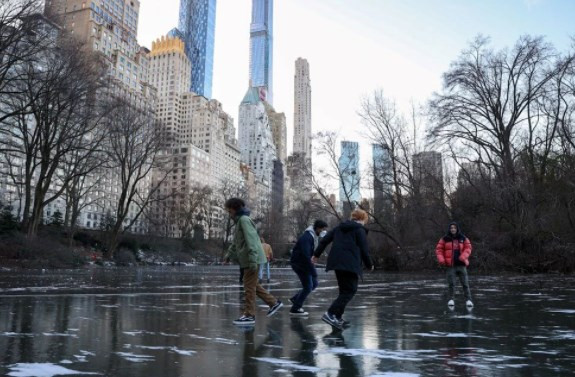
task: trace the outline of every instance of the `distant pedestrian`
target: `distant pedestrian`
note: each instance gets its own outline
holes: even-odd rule
[[[440,266],[447,267],[448,297],[448,306],[452,309],[455,305],[455,283],[457,277],[462,285],[467,307],[471,309],[474,305],[471,299],[471,295],[468,278],[467,266],[469,266],[469,260],[472,250],[472,246],[470,240],[461,232],[460,228],[456,222],[451,222],[449,226],[447,234],[440,239],[436,247],[436,255]]]
[[[258,282],[258,270],[260,264],[266,263],[266,259],[255,225],[249,216],[250,212],[245,206],[245,202],[237,198],[233,198],[226,201],[225,207],[231,217],[235,222],[235,231],[233,243],[230,247],[229,255],[236,255],[241,268],[243,269],[243,280],[245,295],[245,304],[242,316],[233,322],[237,325],[251,325],[255,324],[256,305],[256,295],[266,303],[269,307],[267,315],[269,317],[275,314],[283,305],[281,301],[277,299],[265,290]]]
[[[325,236],[328,225],[324,220],[317,220],[312,226],[308,227],[305,231],[299,238],[292,251],[290,260],[292,268],[297,275],[303,288],[295,294],[290,300],[292,304],[290,315],[295,316],[305,316],[309,314],[303,308],[303,304],[310,293],[318,287],[317,271],[311,260],[314,252],[317,248],[319,243],[319,238]]]
[[[351,220],[343,222],[331,231],[321,240],[317,249],[314,254],[313,261],[315,263],[329,244],[333,242],[331,250],[327,259],[326,271],[334,270],[338,282],[339,294],[321,319],[337,330],[341,330],[350,323],[343,319],[345,308],[357,292],[359,278],[362,274],[362,263],[368,269],[373,271],[374,267],[368,249],[367,236],[368,230],[364,227],[368,220],[368,214],[362,210],[354,210],[351,215]]]
[[[267,244],[263,236],[260,236],[260,241],[261,241],[264,252],[265,255],[267,259],[266,263],[260,265],[259,274],[259,278],[260,284],[263,280],[264,269],[266,272],[267,270],[267,283],[270,283],[270,264],[273,259],[273,251],[271,245]]]

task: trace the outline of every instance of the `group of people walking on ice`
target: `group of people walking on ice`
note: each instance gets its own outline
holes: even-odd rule
[[[308,315],[304,308],[305,299],[318,287],[318,278],[315,265],[328,246],[333,245],[327,258],[326,271],[335,271],[339,293],[321,319],[336,330],[342,330],[350,324],[343,317],[346,307],[356,294],[364,268],[373,272],[374,265],[370,256],[367,238],[368,230],[366,226],[369,216],[364,210],[356,209],[351,213],[351,217],[328,232],[328,224],[322,220],[317,220],[300,236],[291,253],[291,266],[301,282],[301,289],[289,299],[291,305],[290,316],[303,317]],[[264,269],[267,265],[267,277],[269,283],[269,264],[272,255],[271,248],[258,234],[256,227],[243,200],[238,198],[226,200],[225,207],[235,224],[235,234],[227,256],[239,262],[241,273],[240,281],[243,281],[245,301],[242,315],[233,322],[237,325],[246,326],[255,325],[256,307],[256,295],[270,307],[266,316],[271,317],[285,305],[261,286]],[[439,265],[447,268],[448,294],[448,307],[453,308],[455,304],[455,284],[457,277],[462,284],[467,308],[473,307],[468,279],[467,268],[472,249],[471,242],[461,231],[457,223],[451,223],[445,236],[440,239],[435,250]]]

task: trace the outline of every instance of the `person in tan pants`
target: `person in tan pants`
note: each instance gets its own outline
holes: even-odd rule
[[[276,313],[283,305],[283,303],[270,294],[259,284],[258,279],[259,265],[266,263],[267,261],[262,245],[256,230],[255,225],[249,216],[250,212],[245,208],[245,204],[243,200],[237,198],[233,198],[226,201],[225,207],[229,214],[235,220],[235,230],[234,239],[228,252],[229,257],[237,260],[244,272],[243,280],[245,295],[245,304],[242,316],[233,322],[237,325],[255,325],[256,304],[255,301],[256,295],[265,302],[270,307],[266,316],[270,317]]]

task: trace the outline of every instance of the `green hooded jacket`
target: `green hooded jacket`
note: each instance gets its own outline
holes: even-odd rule
[[[267,260],[258,234],[254,223],[248,215],[243,214],[235,218],[236,224],[234,239],[228,250],[228,257],[232,260],[238,261],[241,268],[255,269],[259,265],[267,262]]]

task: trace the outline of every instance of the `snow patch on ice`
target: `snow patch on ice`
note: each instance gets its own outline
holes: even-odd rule
[[[129,361],[139,363],[151,361],[155,360],[154,359],[154,357],[149,355],[136,354],[132,353],[122,352],[116,352],[117,355]]]
[[[571,314],[575,314],[575,309],[547,309],[546,311],[550,313],[556,313]]]
[[[102,374],[94,373],[77,371],[65,368],[61,366],[49,363],[16,363],[7,367],[11,370],[6,376],[19,377],[51,377],[65,375],[100,375]]]
[[[289,360],[280,359],[274,358],[265,358],[253,357],[253,359],[263,362],[273,364],[284,368],[288,368],[293,370],[313,372],[318,372],[322,370],[321,368],[302,365],[302,364]]]
[[[432,331],[434,332],[426,333],[413,333],[413,335],[422,337],[443,338],[481,338],[486,339],[486,337],[477,335],[461,333],[448,333],[438,332]]]
[[[421,375],[417,374],[408,373],[398,372],[387,372],[379,373],[380,372],[377,373],[369,376],[372,377],[418,377]]]
[[[164,346],[146,346],[138,345],[134,347],[141,349],[154,350],[166,350],[182,355],[187,356],[191,356],[197,353],[196,351],[188,350],[183,350],[176,348],[178,347]]]
[[[61,333],[42,333],[42,335],[46,336],[63,337],[69,337],[78,338],[78,336],[77,334]]]

